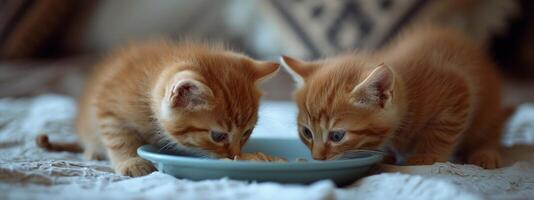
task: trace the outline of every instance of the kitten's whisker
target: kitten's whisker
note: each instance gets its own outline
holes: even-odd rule
[[[171,144],[169,143],[166,144],[158,150],[161,151],[167,150],[165,148],[169,145]]]

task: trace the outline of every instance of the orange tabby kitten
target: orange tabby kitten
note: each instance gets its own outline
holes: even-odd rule
[[[118,52],[97,68],[89,80],[84,94],[81,99],[77,123],[77,130],[82,142],[85,156],[90,159],[97,159],[108,156],[117,172],[124,175],[139,176],[152,172],[154,168],[151,163],[137,156],[136,149],[146,143],[186,150],[196,153],[206,153],[220,157],[232,157],[240,154],[240,150],[251,134],[257,120],[257,112],[261,93],[257,88],[259,82],[275,74],[279,64],[256,61],[246,56],[225,50],[222,46],[202,44],[186,43],[178,44],[162,40],[133,45]],[[54,145],[48,143],[46,136],[37,140],[43,146],[53,149]]]
[[[373,53],[353,53],[333,58],[311,62],[305,62],[282,56],[282,63],[298,82],[298,90],[293,94],[299,109],[298,118],[300,138],[311,149],[314,159],[328,159],[348,150],[359,149],[384,149],[397,155],[397,162],[402,162],[401,157],[407,156],[406,164],[430,164],[449,160],[453,154],[463,155],[466,162],[488,168],[499,167],[500,157],[498,151],[502,126],[500,78],[493,64],[482,49],[456,32],[428,27],[406,33],[384,50]]]

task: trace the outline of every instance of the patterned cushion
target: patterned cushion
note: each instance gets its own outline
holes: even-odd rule
[[[320,0],[305,1],[301,0],[270,0],[263,7],[267,16],[276,26],[277,31],[287,52],[295,56],[313,58],[328,55],[332,55],[347,49],[375,49],[384,45],[402,29],[414,23],[426,23],[447,25],[464,31],[477,39],[484,40],[494,31],[503,27],[504,21],[516,10],[514,1],[489,0],[485,1],[475,0],[468,1],[454,0]],[[492,16],[486,16],[491,12]]]
[[[312,56],[317,56],[325,54],[330,54],[344,49],[359,48],[375,48],[380,46],[388,39],[412,16],[410,13],[415,13],[428,0],[379,0],[367,1],[363,0],[357,1],[327,1],[271,0],[274,9],[278,11],[283,18],[285,24],[300,40],[302,44],[306,46]]]

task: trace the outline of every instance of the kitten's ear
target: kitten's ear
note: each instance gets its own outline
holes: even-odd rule
[[[315,71],[316,67],[310,65],[302,61],[286,56],[280,56],[281,64],[289,73],[292,77],[295,82],[296,82],[298,88],[304,84],[306,78],[310,75]]]
[[[355,86],[351,93],[353,103],[358,106],[379,106],[383,108],[389,103],[393,95],[394,73],[387,65],[381,64],[373,70],[362,82]]]
[[[203,109],[208,109],[211,107],[210,103],[213,97],[211,89],[199,81],[189,78],[184,78],[178,80],[174,82],[170,88],[168,98],[169,106],[173,109],[180,109],[188,111],[191,111]]]
[[[279,64],[274,62],[269,62],[257,61],[256,64],[254,78],[258,84],[259,83],[260,83],[271,78],[276,75],[279,70]]]

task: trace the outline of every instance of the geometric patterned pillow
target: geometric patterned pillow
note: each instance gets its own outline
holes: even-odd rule
[[[398,31],[407,21],[427,0],[384,0],[320,1],[278,0],[270,0],[271,4],[276,11],[280,14],[285,25],[305,47],[313,57],[336,52],[346,49],[359,48],[376,48],[380,46]]]
[[[414,23],[427,23],[451,26],[465,32],[475,39],[484,42],[494,33],[506,28],[506,20],[516,12],[516,2],[507,0],[270,0],[262,6],[265,15],[275,26],[274,32],[281,36],[283,48],[291,55],[306,58],[314,58],[331,55],[347,49],[375,49],[384,45],[402,29]]]

